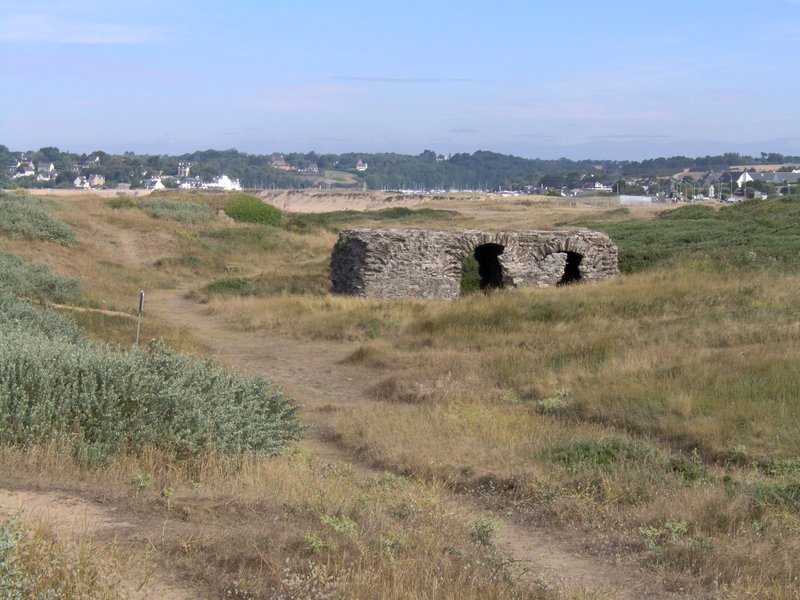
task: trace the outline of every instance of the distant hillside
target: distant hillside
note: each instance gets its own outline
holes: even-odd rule
[[[181,155],[138,155],[131,152],[115,155],[98,150],[88,154],[64,152],[52,146],[37,150],[13,151],[0,144],[0,187],[71,187],[78,176],[98,175],[104,178],[103,186],[112,188],[123,183],[139,189],[148,179],[161,178],[167,187],[177,185],[180,164],[191,164],[191,176],[207,180],[222,174],[239,180],[243,187],[254,189],[315,187],[384,190],[473,190],[520,189],[541,185],[556,187],[588,177],[610,182],[622,177],[663,177],[688,169],[694,171],[723,170],[736,165],[758,165],[774,163],[800,163],[800,157],[761,152],[761,157],[743,156],[735,153],[695,158],[679,156],[638,161],[584,160],[577,161],[564,158],[555,160],[529,159],[487,151],[443,155],[427,150],[417,155],[376,153],[319,154],[315,152],[279,154],[250,154],[232,149],[198,151]]]

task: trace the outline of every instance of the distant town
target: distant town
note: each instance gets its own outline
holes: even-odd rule
[[[99,151],[80,155],[49,147],[34,151],[16,152],[0,145],[0,159],[6,163],[0,177],[0,188],[55,188],[129,190],[151,190],[174,189],[228,191],[247,189],[286,188],[367,189],[423,194],[466,192],[494,193],[503,195],[540,194],[563,197],[616,195],[623,204],[712,199],[725,202],[785,195],[798,191],[800,184],[800,157],[761,152],[761,157],[743,156],[733,153],[699,158],[675,157],[637,161],[528,159],[484,151],[467,154],[442,154],[429,150],[414,156],[388,153],[331,155],[310,153],[256,155],[230,150],[207,150],[179,156],[122,154],[116,155]]]

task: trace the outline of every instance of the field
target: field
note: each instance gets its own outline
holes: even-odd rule
[[[109,355],[120,380],[130,380],[125,360],[141,369],[186,359],[174,372],[214,373],[195,393],[228,380],[218,364],[270,380],[297,402],[302,432],[293,427],[293,408],[284,413],[286,432],[260,446],[236,447],[216,424],[242,416],[234,403],[214,414],[212,405],[151,440],[117,432],[80,438],[91,426],[72,418],[52,431],[20,426],[0,449],[0,590],[36,585],[67,597],[242,598],[800,598],[800,346],[800,197],[739,205],[624,208],[571,203],[564,199],[451,197],[392,207],[383,196],[333,199],[330,213],[306,212],[324,197],[280,195],[300,209],[266,225],[250,208],[234,212],[230,195],[160,193],[141,198],[82,196],[21,199],[28,203],[14,219],[0,216],[0,257],[10,256],[0,290],[29,302],[14,315],[43,310],[58,349],[83,344],[80,356]],[[328,291],[327,268],[337,229],[352,226],[507,229],[548,228],[562,224],[590,226],[608,232],[619,245],[623,275],[607,283],[465,295],[456,301],[383,301],[332,296]],[[194,358],[178,358],[165,348],[131,352],[138,290],[145,289],[144,340],[156,339]],[[183,409],[183,383],[168,388],[171,418]],[[10,362],[18,339],[0,332]],[[80,406],[81,393],[70,387],[62,396]],[[383,208],[362,212],[351,209],[374,202]],[[34,395],[29,422],[40,424]]]

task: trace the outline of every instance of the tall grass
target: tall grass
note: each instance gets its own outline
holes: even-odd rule
[[[93,562],[92,549],[85,545],[67,547],[45,528],[32,527],[15,516],[0,522],[0,596],[5,600],[24,600],[52,598],[90,598],[100,600],[123,598],[122,594],[115,591],[113,584],[98,568]]]
[[[205,205],[189,200],[176,200],[165,198],[145,198],[137,202],[137,206],[142,209],[153,218],[160,219],[167,219],[183,223],[199,223],[211,220],[214,216],[213,211]]]

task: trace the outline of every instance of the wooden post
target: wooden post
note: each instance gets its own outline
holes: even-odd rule
[[[145,291],[141,290],[139,296],[139,301],[137,317],[136,338],[135,342],[135,346],[138,347],[139,340],[140,334],[140,330],[141,316],[143,312],[144,300],[144,292]]]

